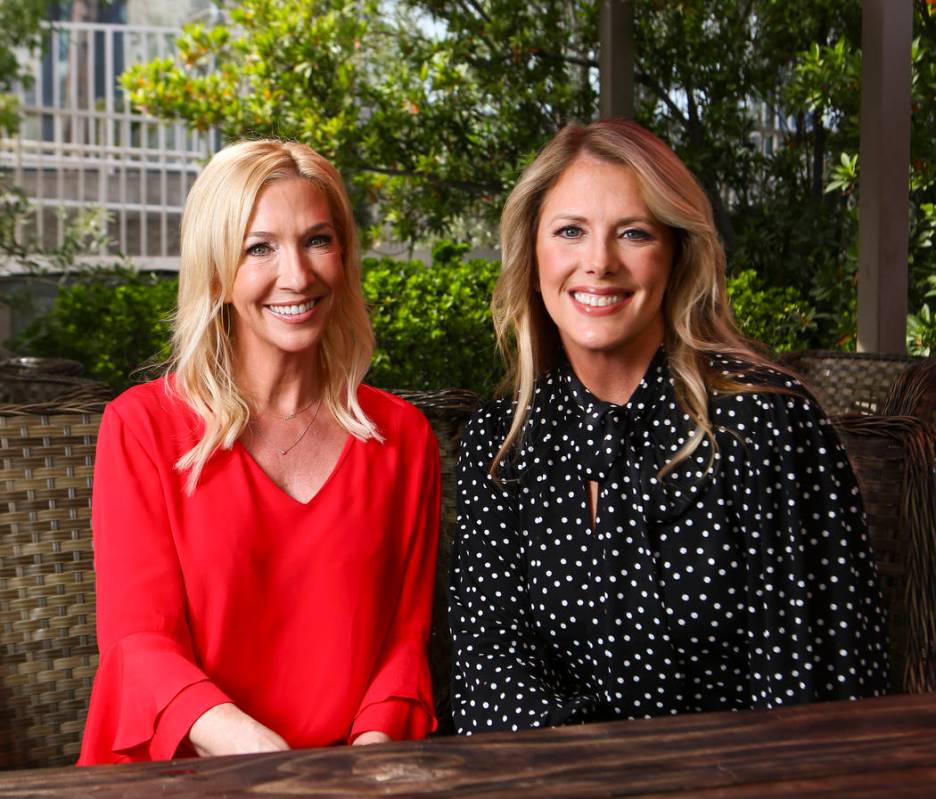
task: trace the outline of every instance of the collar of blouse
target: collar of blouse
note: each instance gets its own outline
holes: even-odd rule
[[[585,479],[601,482],[605,480],[624,449],[629,432],[641,426],[641,421],[655,410],[666,393],[665,386],[669,378],[664,349],[660,346],[646,372],[627,403],[620,405],[598,399],[581,382],[567,362],[560,366],[558,372],[560,382],[567,390],[574,404],[578,434],[570,444],[580,472]]]

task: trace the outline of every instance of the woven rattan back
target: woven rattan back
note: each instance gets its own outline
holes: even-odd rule
[[[439,721],[438,735],[454,733],[450,692],[452,653],[452,642],[447,619],[447,592],[452,546],[456,528],[456,466],[461,436],[469,416],[481,404],[478,396],[466,391],[446,391],[442,392],[397,392],[424,412],[439,442],[441,459],[442,487],[439,553],[437,565],[432,632],[430,647],[430,663],[437,716]]]
[[[99,405],[43,411],[39,408],[0,406],[0,603],[0,769],[64,765],[76,759],[97,657],[95,634],[94,588],[90,523],[90,504],[94,449],[100,417]]]
[[[867,353],[851,353],[819,350],[785,353],[781,361],[801,376],[829,415],[841,415],[855,412],[880,413],[892,382],[905,369],[917,360],[908,356]]]
[[[919,692],[936,690],[936,428],[920,418],[895,416],[847,416],[834,419],[860,484],[889,619],[892,668],[892,689],[897,692]]]
[[[916,416],[936,426],[936,356],[918,361],[900,373],[891,386],[882,411],[885,415]]]

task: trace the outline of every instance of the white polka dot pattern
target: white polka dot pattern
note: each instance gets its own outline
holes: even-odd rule
[[[657,474],[685,442],[691,424],[677,404],[662,349],[626,406],[598,401],[565,365],[541,379],[536,390],[518,454],[504,466],[499,484],[486,474],[510,424],[512,408],[508,400],[490,402],[471,419],[463,438],[458,470],[459,516],[450,586],[450,619],[455,645],[453,700],[456,727],[461,733],[696,711],[774,706],[822,699],[853,698],[882,694],[887,686],[886,627],[858,489],[846,456],[826,417],[798,383],[773,370],[750,371],[737,361],[715,357],[714,365],[753,385],[787,387],[794,394],[765,391],[713,396],[709,407],[718,445],[714,458],[707,441],[660,480]],[[585,481],[599,482],[596,518],[592,526]]]

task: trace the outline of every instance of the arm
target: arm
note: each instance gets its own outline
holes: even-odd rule
[[[392,620],[376,667],[351,728],[349,742],[357,745],[392,740],[419,739],[435,729],[436,723],[433,707],[427,652],[430,628],[439,522],[440,480],[439,447],[428,425],[421,417],[421,439],[405,442],[413,454],[413,460],[399,489],[406,497],[396,496],[397,501],[406,502],[410,510],[405,515],[407,529],[399,531],[405,542],[402,560],[404,570]]]
[[[765,393],[753,398],[761,407],[745,443],[735,445],[735,499],[748,566],[748,623],[752,705],[762,707],[820,700],[855,698],[885,693],[887,686],[886,624],[880,598],[877,576],[857,484],[842,445],[821,409],[810,398]]]
[[[463,734],[504,729],[514,730],[545,725],[560,716],[563,700],[550,685],[548,670],[529,619],[529,599],[521,541],[523,535],[513,491],[497,485],[487,472],[503,436],[495,432],[490,413],[483,409],[470,422],[463,437],[458,466],[458,530],[454,545],[449,601],[450,623],[454,639],[453,702],[456,730]]]
[[[198,755],[203,757],[212,756],[255,753],[288,750],[289,746],[282,737],[258,722],[231,703],[222,703],[209,709],[198,718],[191,727],[188,737]]]
[[[108,407],[102,420],[97,447],[92,514],[94,535],[98,642],[101,656],[84,735],[80,764],[168,759],[175,755],[195,721],[211,709],[231,701],[196,664],[186,617],[186,604],[182,570],[173,543],[159,470],[151,455],[113,407]]]

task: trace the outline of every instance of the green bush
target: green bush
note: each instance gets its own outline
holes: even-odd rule
[[[936,305],[931,309],[929,303],[924,302],[917,313],[908,315],[907,324],[907,346],[909,354],[930,357],[936,355]],[[931,287],[924,297],[927,299],[936,298],[936,275],[930,275],[925,282]]]
[[[468,388],[489,396],[503,373],[496,353],[489,306],[491,294],[499,269],[499,262],[480,259],[463,260],[467,246],[444,242],[433,250],[433,262],[429,267],[419,261],[406,261],[387,258],[365,260],[363,279],[364,294],[369,304],[377,345],[368,381],[380,387],[427,389],[454,387]]]
[[[122,390],[141,378],[138,369],[168,356],[169,316],[175,308],[177,281],[125,268],[86,274],[61,287],[50,312],[36,320],[10,343],[14,351],[22,354],[68,358],[82,362],[86,375]]]
[[[738,327],[748,337],[757,340],[778,352],[810,348],[810,336],[816,328],[816,311],[805,296],[792,286],[780,287],[767,287],[755,270],[745,269],[727,281],[727,293]]]
[[[431,389],[462,387],[490,396],[502,375],[502,366],[496,354],[489,307],[490,297],[500,268],[497,261],[463,258],[467,247],[446,242],[435,247],[431,266],[415,260],[364,259],[363,290],[370,309],[377,345],[367,382],[386,388]],[[139,367],[164,359],[168,355],[169,318],[174,309],[178,281],[125,269],[87,274],[62,286],[50,312],[33,323],[11,343],[19,354],[72,358],[84,364],[86,374],[120,390],[146,377]],[[744,270],[728,282],[728,294],[740,329],[778,351],[807,348],[815,325],[815,311],[806,298],[793,287],[767,287],[753,270]]]
[[[462,387],[489,394],[502,373],[494,352],[494,340],[488,303],[499,266],[495,261],[462,259],[466,246],[444,243],[436,247],[431,267],[417,261],[367,258],[364,268],[364,290],[378,343],[367,382],[386,388],[431,389]],[[50,312],[39,318],[10,343],[19,354],[71,358],[84,364],[86,374],[121,390],[147,376],[139,368],[168,355],[169,318],[175,307],[177,281],[117,268],[106,272],[88,274],[61,287]]]

